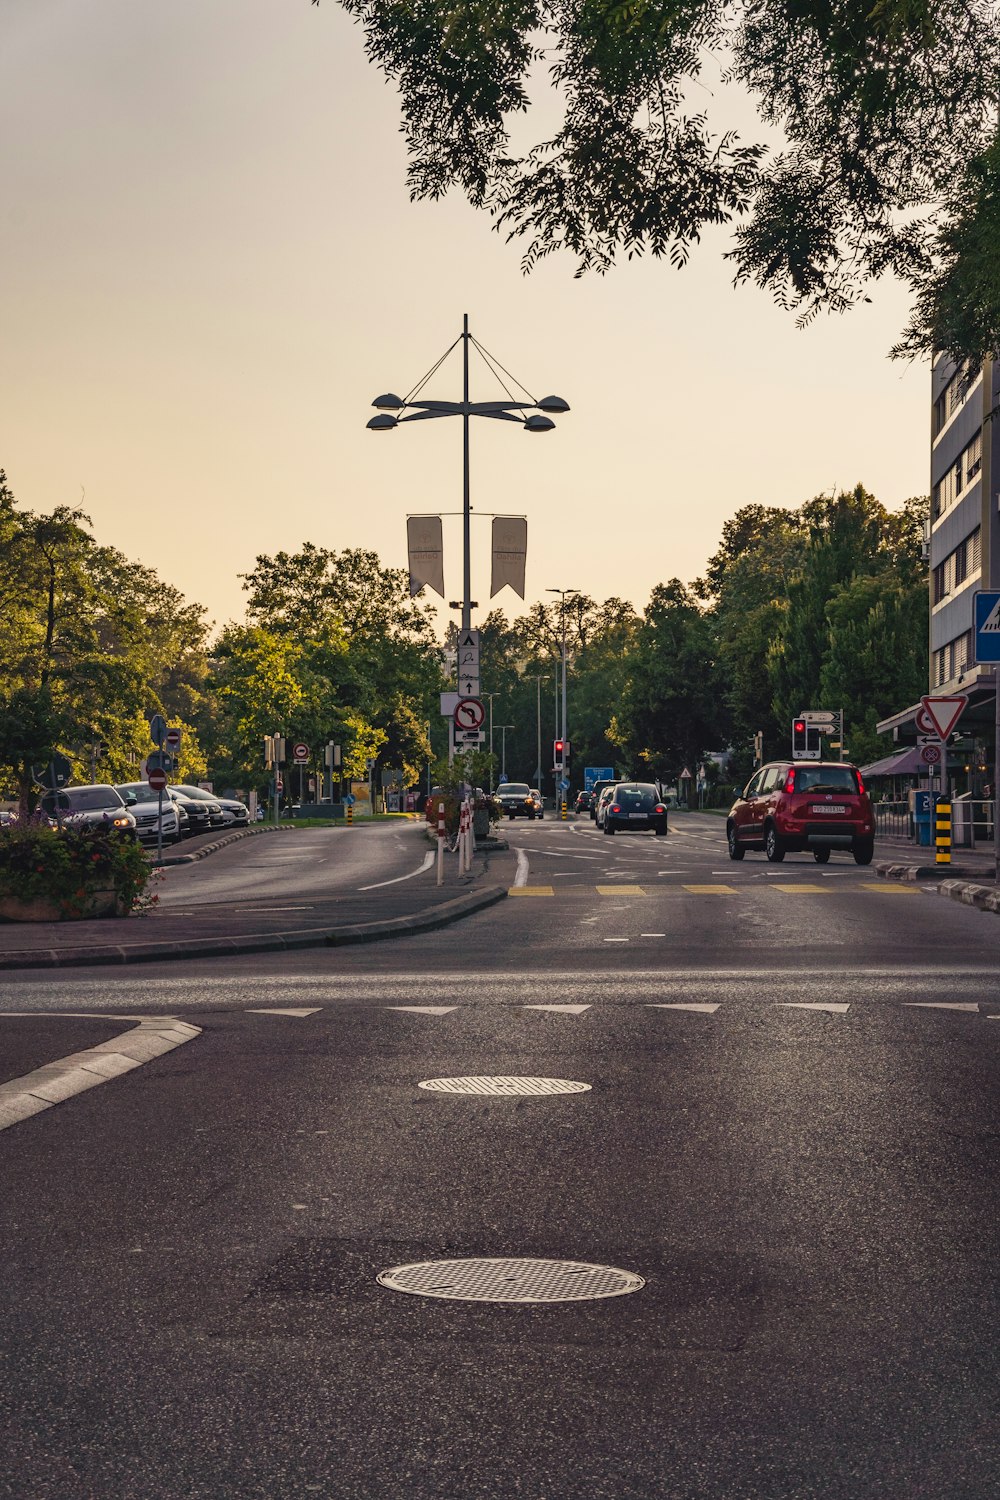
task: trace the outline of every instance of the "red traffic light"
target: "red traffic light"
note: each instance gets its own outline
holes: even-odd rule
[[[793,725],[794,732],[797,734],[804,734],[806,729],[805,721],[800,720],[796,720]]]

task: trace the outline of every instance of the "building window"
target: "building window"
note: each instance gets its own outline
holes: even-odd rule
[[[980,473],[982,466],[982,432],[980,431],[964,451],[963,459],[965,470],[965,482],[969,483]]]
[[[982,546],[981,527],[977,527],[968,539],[969,553],[969,570],[971,575],[982,570]]]

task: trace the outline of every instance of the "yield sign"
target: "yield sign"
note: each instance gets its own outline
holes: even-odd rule
[[[924,695],[921,700],[922,706],[936,731],[942,740],[947,740],[967,705],[968,695],[938,696]]]

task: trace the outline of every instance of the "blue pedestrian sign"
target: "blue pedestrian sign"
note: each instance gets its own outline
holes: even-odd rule
[[[564,792],[568,790],[570,786],[570,781],[564,778],[559,781],[559,789]]]
[[[507,783],[509,779],[506,773],[502,772],[498,779],[498,784],[502,785]]]
[[[981,591],[976,592],[974,596],[974,629],[975,643],[974,647],[976,663],[993,663],[1000,662],[1000,591]]]

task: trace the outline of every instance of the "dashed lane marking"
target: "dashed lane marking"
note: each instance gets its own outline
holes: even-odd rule
[[[902,1002],[906,1008],[936,1008],[963,1012],[978,1013],[979,1008],[978,1003],[952,1002]],[[989,1017],[990,1020],[997,1017]]]
[[[246,1013],[267,1015],[288,1016],[299,1018],[305,1018],[319,1012],[323,1007],[314,1007],[312,1008],[249,1008]]]
[[[640,937],[655,938],[661,938],[666,936],[666,933],[662,932],[645,932],[639,934]]]
[[[539,886],[527,886],[512,886],[508,892],[508,896],[545,897],[554,895],[554,889],[551,885]]]
[[[792,884],[788,883],[774,883],[770,888],[788,894],[830,894],[829,889],[818,885],[803,883]]]
[[[841,1014],[846,1014],[850,1007],[848,1003],[787,1002],[777,1002],[781,1008],[795,1008]]]
[[[520,1008],[579,1015],[591,1008],[589,1004],[527,1004]]]
[[[708,1014],[712,1014],[720,1008],[719,1004],[703,1003],[647,1003],[646,1008],[657,1008]]]
[[[383,1008],[395,1011],[438,1016],[445,1015],[458,1008],[457,1006],[389,1006]]]
[[[626,943],[631,940],[627,937],[606,937],[602,940],[607,943]]]
[[[738,893],[734,887],[726,884],[684,884],[683,889],[691,894],[702,895],[726,895]]]
[[[647,893],[641,885],[620,884],[616,885],[596,885],[597,894],[603,896],[619,896],[623,895],[638,896],[643,896]]]

